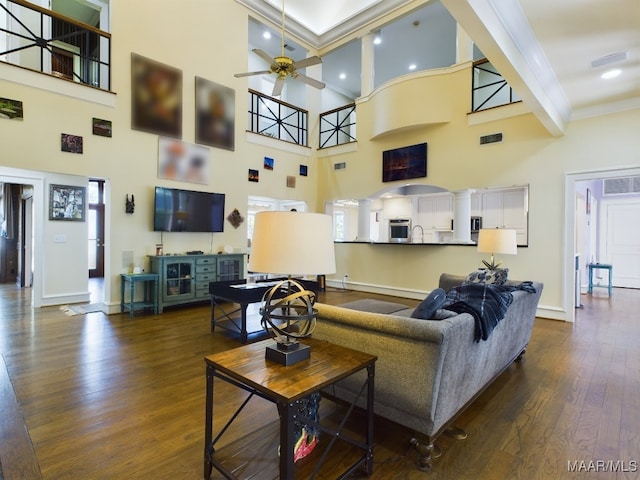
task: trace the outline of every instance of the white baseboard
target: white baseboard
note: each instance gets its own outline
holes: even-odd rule
[[[80,293],[64,295],[52,295],[43,297],[41,300],[42,301],[41,306],[51,306],[64,305],[78,303],[90,303],[90,291],[85,293]]]

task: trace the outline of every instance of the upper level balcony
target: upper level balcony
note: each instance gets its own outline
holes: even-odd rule
[[[6,0],[0,3],[0,61],[106,91],[111,90],[111,35],[99,29],[22,0]]]

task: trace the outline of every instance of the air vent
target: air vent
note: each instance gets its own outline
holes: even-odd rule
[[[480,137],[480,145],[490,144],[493,143],[501,143],[503,140],[503,134],[501,133],[496,133],[487,135]]]
[[[334,164],[334,170],[338,170],[345,169],[346,167],[346,162],[342,162]]]
[[[626,51],[622,52],[619,52],[600,57],[596,59],[591,62],[591,68],[597,68],[615,63],[621,62],[627,59],[627,52]]]
[[[640,176],[635,176],[631,177],[626,177],[603,179],[603,195],[612,195],[633,194],[640,193]]]

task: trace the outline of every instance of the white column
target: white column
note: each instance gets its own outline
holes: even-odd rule
[[[471,243],[471,227],[470,223],[471,215],[471,190],[460,191],[454,192],[454,218],[453,241],[455,243]]]
[[[371,201],[372,200],[367,199],[363,199],[358,201],[358,226],[357,241],[371,241],[370,234]]]
[[[361,96],[369,95],[374,90],[374,74],[375,70],[374,51],[374,35],[370,33],[361,38]]]
[[[473,60],[473,41],[469,35],[463,30],[459,24],[457,24],[456,37],[456,64],[468,62]]]

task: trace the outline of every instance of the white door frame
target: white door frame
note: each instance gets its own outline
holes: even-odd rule
[[[565,312],[565,320],[571,322],[575,322],[575,309],[574,305],[575,297],[575,284],[574,280],[575,260],[575,240],[576,218],[575,214],[576,182],[618,177],[640,175],[640,167],[630,166],[622,166],[601,170],[594,170],[578,172],[570,172],[565,174],[565,215],[563,239],[563,308]]]

